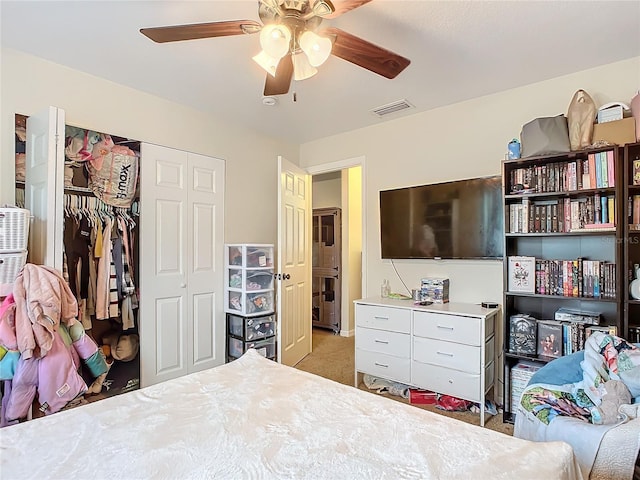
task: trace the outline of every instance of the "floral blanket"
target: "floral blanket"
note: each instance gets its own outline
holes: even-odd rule
[[[540,384],[529,385],[523,393],[520,402],[523,408],[537,417],[539,421],[547,425],[557,416],[570,416],[585,422],[596,423],[598,418],[597,408],[600,404],[605,391],[602,385],[609,380],[621,380],[628,387],[632,397],[640,397],[640,349],[619,337],[595,331],[586,341],[584,359],[581,363],[583,374],[582,381],[562,385]]]

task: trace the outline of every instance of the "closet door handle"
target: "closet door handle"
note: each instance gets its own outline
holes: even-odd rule
[[[181,283],[180,286],[180,288],[185,288],[187,287],[186,283]]]

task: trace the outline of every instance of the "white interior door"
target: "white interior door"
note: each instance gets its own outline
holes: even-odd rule
[[[62,271],[63,243],[63,227],[64,163],[65,117],[64,110],[52,106],[47,109],[29,117],[27,121],[27,141],[25,181],[25,206],[30,212],[33,218],[30,227],[29,243],[28,247],[30,263],[46,265]]]
[[[277,251],[279,276],[276,309],[278,329],[278,357],[283,364],[294,365],[312,351],[311,318],[311,175],[282,157],[278,157],[279,186],[278,191],[278,244]]]
[[[223,261],[224,237],[224,161],[218,159],[190,153],[188,157],[188,215],[189,233],[187,289],[188,301],[188,345],[189,373],[209,368],[224,363],[225,357],[225,319],[223,309],[223,291],[224,265]]]
[[[187,153],[151,144],[141,144],[141,153],[140,277],[140,291],[141,386],[146,386],[187,374],[188,305],[187,294],[187,175]]]

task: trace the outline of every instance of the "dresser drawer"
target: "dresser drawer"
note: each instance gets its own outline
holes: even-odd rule
[[[413,342],[413,360],[422,363],[435,365],[476,374],[479,374],[481,370],[481,347],[430,339],[431,338],[414,337]]]
[[[363,372],[368,374],[403,383],[410,383],[410,359],[397,357],[380,353],[363,350],[356,348],[355,361],[357,371]]]
[[[478,403],[483,400],[484,394],[480,394],[480,375],[454,370],[439,366],[431,365],[412,361],[411,384],[417,387],[457,397]]]
[[[482,322],[481,318],[475,317],[468,317],[453,315],[440,314],[428,312],[414,312],[413,323],[413,331],[415,336],[424,337],[478,346],[482,343],[487,335],[481,331]]]
[[[409,334],[393,332],[361,327],[356,327],[356,348],[369,351],[382,353],[398,357],[409,358],[411,343]]]
[[[407,309],[369,305],[356,304],[355,308],[356,326],[366,327],[403,333],[410,333],[411,317],[411,310]]]

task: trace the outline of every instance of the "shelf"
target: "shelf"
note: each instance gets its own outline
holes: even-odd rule
[[[509,238],[520,237],[555,237],[562,236],[560,237],[573,236],[592,236],[615,235],[617,230],[604,230],[588,229],[586,230],[575,231],[569,232],[545,232],[523,233],[505,233],[505,237]]]
[[[522,297],[543,298],[563,300],[577,300],[582,301],[605,302],[614,303],[618,301],[614,298],[604,298],[600,297],[596,298],[592,297],[567,296],[555,295],[538,294],[519,292],[512,292],[506,291],[505,296]],[[640,301],[637,302],[640,304]]]
[[[545,364],[555,359],[550,357],[542,357],[523,354],[519,354],[506,351],[504,353],[505,358],[508,358],[516,360],[527,360]]]
[[[605,187],[607,188],[586,189],[555,192],[543,192],[516,194],[510,194],[504,195],[505,201],[510,200],[516,200],[529,199],[534,200],[543,199],[547,197],[552,199],[555,198],[570,198],[581,197],[587,195],[593,195],[597,193],[602,194],[615,194],[616,189],[612,187]]]

